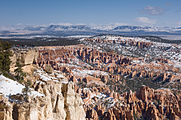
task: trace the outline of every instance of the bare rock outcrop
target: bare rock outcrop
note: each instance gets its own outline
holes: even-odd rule
[[[34,63],[37,59],[39,55],[37,50],[34,48],[30,48],[32,49],[18,49],[12,50],[12,54],[14,54],[10,57],[11,61],[11,66],[10,64],[11,68],[11,69],[9,70],[13,72],[16,64],[17,59],[21,59],[21,61],[24,65],[28,65],[33,64],[33,61]]]
[[[83,107],[83,103],[81,98],[78,94],[74,92],[74,86],[73,82],[68,83],[64,84],[56,82],[50,81],[46,82],[42,82],[42,84],[34,84],[35,89],[40,92],[44,94],[44,96],[30,97],[29,97],[27,101],[22,101],[24,96],[22,95],[13,95],[15,96],[8,99],[1,96],[0,103],[0,119],[3,120],[84,120],[85,118],[85,113]],[[15,98],[17,99],[12,99]]]

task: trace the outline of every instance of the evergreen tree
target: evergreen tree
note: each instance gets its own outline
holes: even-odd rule
[[[10,49],[11,47],[10,43],[9,43],[6,41],[0,41],[0,71],[4,74],[5,73],[9,73],[10,66],[11,62],[10,59],[11,53]]]
[[[22,83],[24,81],[24,77],[27,75],[23,72],[22,68],[23,66],[20,59],[17,59],[16,63],[16,67],[18,67],[14,70],[15,74],[15,77],[19,83]]]
[[[30,84],[31,86],[31,81],[29,80],[25,83],[25,87],[22,91],[23,94],[25,98],[25,101],[27,101],[28,97],[28,93],[31,93]]]
[[[3,71],[3,67],[4,55],[2,51],[0,51],[0,69],[2,73]]]

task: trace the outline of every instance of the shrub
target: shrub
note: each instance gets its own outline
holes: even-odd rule
[[[51,74],[53,71],[53,67],[52,69],[51,65],[46,64],[45,66],[45,70],[44,68],[45,72],[48,72],[46,73]]]

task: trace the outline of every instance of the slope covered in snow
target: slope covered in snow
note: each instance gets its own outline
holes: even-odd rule
[[[10,95],[22,94],[22,92],[23,88],[24,88],[26,87],[16,81],[14,81],[2,75],[0,75],[0,93],[1,93],[7,97]],[[43,94],[38,93],[40,92],[33,91],[31,88],[31,96],[35,96],[33,97],[39,96],[43,96]]]

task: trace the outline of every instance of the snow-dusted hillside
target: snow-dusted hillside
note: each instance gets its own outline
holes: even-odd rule
[[[21,84],[6,77],[2,75],[0,75],[0,93],[1,93],[7,97],[10,95],[22,94],[22,92],[23,88],[24,88],[26,87]],[[36,96],[43,96],[43,94],[41,94],[35,91],[31,90],[31,95],[35,97]]]

